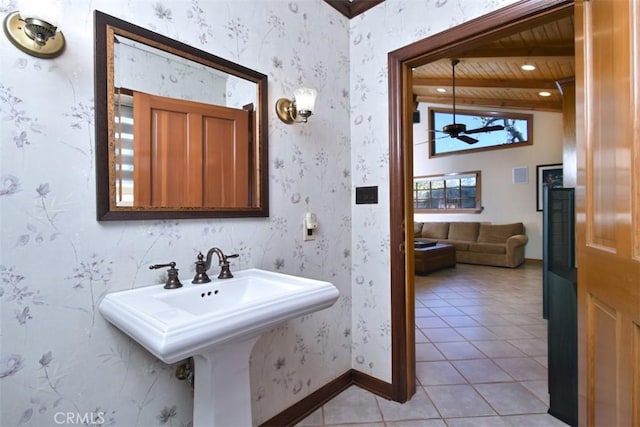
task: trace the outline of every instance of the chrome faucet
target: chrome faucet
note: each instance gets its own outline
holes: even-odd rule
[[[233,276],[230,270],[230,265],[228,261],[229,258],[235,258],[239,257],[239,254],[225,255],[218,247],[213,247],[207,253],[206,260],[200,251],[198,255],[198,260],[196,263],[196,274],[192,282],[195,284],[207,283],[211,281],[207,274],[207,272],[211,266],[212,257],[214,253],[218,256],[219,266],[222,268],[217,278],[222,279],[232,278]]]

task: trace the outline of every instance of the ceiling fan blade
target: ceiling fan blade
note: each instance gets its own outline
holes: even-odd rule
[[[461,140],[466,143],[469,144],[474,144],[478,142],[478,140],[474,138],[464,135],[460,135],[456,137],[458,138],[457,139]]]
[[[504,130],[504,126],[500,125],[495,125],[493,126],[489,126],[475,129],[467,130],[463,133],[468,134],[472,134],[476,133],[489,132],[501,130]]]

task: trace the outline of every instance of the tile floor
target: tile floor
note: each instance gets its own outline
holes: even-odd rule
[[[302,426],[441,427],[493,426],[566,426],[548,414],[546,321],[541,317],[541,265],[524,265],[516,269],[508,269],[458,264],[456,268],[438,271],[426,276],[416,276],[416,326],[417,392],[409,402],[400,404],[386,400],[355,386],[350,387],[297,425]]]

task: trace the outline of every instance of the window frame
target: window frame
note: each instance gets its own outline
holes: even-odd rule
[[[437,143],[444,134],[438,131],[442,130],[434,126],[437,114],[442,114],[453,115],[453,109],[434,107],[428,107],[428,127],[429,157],[438,157],[451,155],[464,154],[471,152],[476,152],[519,147],[533,145],[533,114],[529,114],[512,112],[502,112],[479,110],[460,110],[456,109],[456,122],[460,123],[459,116],[472,116],[480,118],[512,119],[525,120],[527,124],[527,140],[518,142],[506,142],[495,145],[482,147],[475,147],[464,142],[453,139],[455,144],[459,144],[461,148],[452,151],[442,152],[437,152]],[[469,135],[481,141],[482,136],[486,133],[479,133]],[[453,138],[446,138],[449,141]]]
[[[431,175],[414,176],[413,180],[412,197],[413,201],[414,213],[458,213],[465,214],[472,213],[477,214],[481,213],[483,209],[482,205],[481,190],[481,170],[459,172]],[[454,179],[462,180],[460,179],[473,175],[475,179],[475,208],[418,208],[416,201],[422,199],[417,199],[417,192],[425,190],[417,188],[416,183],[422,181],[443,181],[443,191],[445,198],[445,206],[447,198],[447,186],[446,181]],[[460,184],[458,187],[462,187]]]

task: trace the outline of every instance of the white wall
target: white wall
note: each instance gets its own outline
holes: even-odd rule
[[[562,146],[563,140],[562,113],[529,111],[533,116],[533,145],[529,146],[429,158],[428,151],[427,134],[428,117],[427,112],[429,105],[420,102],[421,122],[413,125],[414,139],[414,176],[429,175],[476,170],[481,170],[482,188],[482,205],[485,209],[479,214],[414,214],[415,221],[485,221],[497,223],[523,222],[529,239],[525,249],[525,257],[531,259],[542,259],[542,212],[536,211],[536,165],[562,163]],[[528,184],[513,184],[513,170],[517,167],[526,167],[528,171]],[[443,105],[437,107],[449,107]]]

